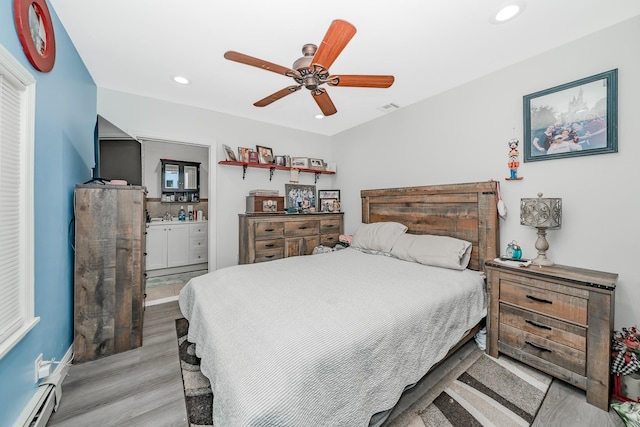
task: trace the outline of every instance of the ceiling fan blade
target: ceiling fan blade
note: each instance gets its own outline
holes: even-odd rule
[[[335,114],[337,111],[331,99],[325,89],[320,88],[315,91],[311,91],[311,94],[321,110],[324,116],[329,116]]]
[[[332,22],[316,52],[311,63],[320,65],[328,70],[341,52],[356,33],[356,29],[353,25],[346,21],[337,19]]]
[[[297,86],[290,86],[280,90],[272,94],[253,104],[254,106],[259,107],[263,107],[268,105],[284,97],[301,89],[301,85]]]
[[[282,66],[260,59],[243,54],[238,52],[232,51],[228,51],[223,55],[226,59],[248,65],[263,69],[280,74],[287,76],[299,76],[298,72],[293,70],[290,68]]]
[[[330,76],[327,83],[332,86],[355,87],[380,88],[388,88],[394,83],[394,76],[384,75],[337,75],[333,76]]]

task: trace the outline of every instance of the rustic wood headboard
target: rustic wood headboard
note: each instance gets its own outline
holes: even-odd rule
[[[361,190],[362,210],[362,223],[392,221],[402,223],[408,227],[407,233],[418,234],[429,234],[450,236],[471,242],[473,246],[469,268],[476,270],[483,270],[485,261],[491,260],[499,255],[499,225],[497,207],[497,182],[483,182],[368,190]]]

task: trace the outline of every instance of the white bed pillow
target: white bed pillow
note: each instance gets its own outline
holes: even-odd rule
[[[470,242],[446,236],[430,235],[422,235],[404,234],[398,237],[391,251],[391,255],[395,257],[403,260],[415,262],[427,265],[459,270],[463,270],[467,268],[471,256],[472,246]]]
[[[379,223],[361,224],[354,235],[351,246],[357,249],[363,250],[384,252],[389,253],[397,239],[407,231],[407,226],[397,222],[377,222]]]

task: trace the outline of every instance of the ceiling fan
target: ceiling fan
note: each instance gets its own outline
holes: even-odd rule
[[[336,109],[326,89],[319,87],[325,83],[332,86],[378,88],[388,88],[394,83],[394,77],[387,75],[358,75],[330,74],[328,70],[356,32],[356,28],[349,22],[337,19],[332,22],[319,47],[313,44],[305,44],[302,49],[303,57],[296,60],[291,68],[282,66],[234,51],[228,51],[223,55],[226,59],[267,70],[293,78],[297,84],[282,89],[252,104],[258,107],[264,107],[304,87],[309,90],[324,115],[328,116],[337,113]]]

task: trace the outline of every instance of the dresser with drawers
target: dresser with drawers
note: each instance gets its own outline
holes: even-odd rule
[[[313,214],[239,214],[239,264],[246,264],[269,261],[293,256],[310,255],[315,247],[321,245],[331,247],[335,246],[339,241],[339,235],[343,233],[343,213],[317,213]]]
[[[604,410],[608,410],[610,387],[610,352],[614,313],[614,297],[617,274],[559,265],[541,267],[532,265],[525,267],[509,266],[494,261],[486,263],[489,298],[489,313],[487,319],[487,352],[495,358],[500,352],[586,391],[587,402]]]

